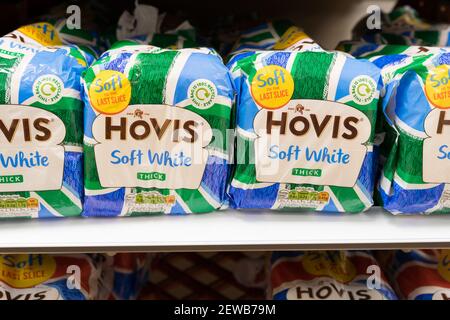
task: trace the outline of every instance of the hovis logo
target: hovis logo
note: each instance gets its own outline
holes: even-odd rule
[[[286,295],[288,300],[383,300],[383,296],[376,290],[370,289],[363,284],[355,282],[350,284],[346,284],[340,283],[332,279],[325,277],[319,277],[310,281],[298,281],[298,283],[292,283],[292,287],[289,288]]]
[[[208,122],[196,113],[182,108],[166,105],[131,105],[120,113],[113,115],[100,114],[94,121],[92,130],[94,138],[98,143],[94,148],[96,161],[100,182],[103,187],[134,187],[179,189],[177,188],[197,189],[200,184],[208,158],[208,152],[205,148],[212,141],[212,131]]]
[[[64,165],[64,147],[60,145],[65,138],[66,130],[63,121],[51,112],[35,107],[19,105],[0,105],[0,192],[57,190],[61,189]]]
[[[285,106],[277,110],[261,109],[256,116],[254,122],[255,133],[259,136],[255,141],[255,160],[257,180],[261,182],[276,183],[289,183],[339,186],[344,187],[354,187],[367,152],[367,143],[371,135],[372,127],[370,120],[364,113],[350,106],[338,102],[304,99],[306,100],[292,100]]]
[[[58,290],[52,287],[47,286],[43,285],[39,285],[35,287],[27,288],[23,288],[17,289],[0,282],[0,300],[22,300],[26,301],[41,300],[59,300],[60,296]]]

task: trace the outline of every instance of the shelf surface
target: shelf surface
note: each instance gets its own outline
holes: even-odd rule
[[[295,250],[318,249],[381,249],[404,248],[450,248],[450,216],[392,216],[377,207],[364,214],[339,216],[318,214],[285,214],[274,212],[257,212],[249,213],[230,211],[202,215],[141,217],[129,218],[74,218],[50,220],[8,220],[0,221],[0,253],[20,253],[31,252],[50,253],[152,251],[220,251],[243,250]]]

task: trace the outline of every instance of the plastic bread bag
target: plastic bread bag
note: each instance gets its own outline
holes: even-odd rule
[[[113,286],[110,291],[111,293],[109,299],[114,300],[135,300],[139,295],[143,287],[147,284],[152,256],[151,254],[143,253],[118,253],[113,256],[112,266],[114,274]]]
[[[93,32],[81,29],[72,29],[67,26],[65,18],[53,21],[48,21],[35,23],[23,26],[5,36],[20,42],[32,45],[48,47],[68,46],[77,47],[81,52],[89,65],[95,57],[97,57],[101,50],[99,37]]]
[[[386,260],[386,269],[392,280],[394,287],[398,294],[399,298],[411,300],[450,300],[450,281],[449,264],[450,254],[449,250],[414,250],[406,251],[398,250],[393,252],[383,253],[389,257]]]
[[[366,59],[376,63],[380,67],[382,67],[390,62],[384,56],[388,55],[415,55],[445,52],[447,48],[420,46],[399,45],[387,44],[377,44],[368,42],[356,41],[341,41],[337,47],[336,50],[348,53],[353,56],[362,59]],[[376,62],[378,59],[379,63]]]
[[[373,146],[378,99],[381,86],[380,70],[370,62],[357,60],[340,53],[280,51],[256,52],[238,61],[231,70],[237,92],[236,107],[236,163],[229,191],[232,207],[246,209],[269,209],[291,211],[360,212],[372,207],[375,181],[375,158]]]
[[[56,255],[28,254],[12,255],[4,254],[0,256],[1,261],[0,266],[1,275],[0,282],[0,300],[93,300],[106,298],[106,293],[102,284],[102,279],[113,278],[105,276],[105,272],[108,272],[106,261],[99,255],[75,254],[77,255]]]
[[[83,180],[82,176],[83,154],[82,144],[83,132],[83,103],[80,96],[81,84],[81,74],[93,58],[75,46],[44,46],[40,44],[30,44],[8,36],[0,38],[0,102],[2,106],[0,164],[3,170],[1,177],[2,181],[0,188],[0,217],[16,217],[39,218],[76,216],[81,214],[83,197]]]
[[[246,30],[241,33],[240,37],[232,50],[233,54],[241,53],[243,51],[266,50],[270,50],[290,28],[294,27],[291,21],[284,20],[276,20],[272,22],[267,22]]]
[[[383,168],[378,188],[379,194],[383,207],[395,214],[416,214],[445,213],[450,211],[450,196],[449,187],[450,181],[449,152],[447,144],[450,133],[448,126],[450,115],[447,109],[450,105],[447,96],[449,89],[448,81],[449,57],[448,49],[441,48],[427,51],[422,50],[413,53],[383,56],[369,58],[373,62],[382,66],[385,89],[382,100],[384,137],[381,149]]]
[[[216,53],[208,49],[165,50],[151,46],[126,45],[107,52],[87,70],[83,78],[85,109],[85,181],[86,195],[84,216],[120,216],[162,213],[177,214],[210,212],[221,207],[227,200],[225,193],[229,173],[230,155],[230,142],[226,135],[231,126],[231,109],[234,97],[234,91],[228,70]]]
[[[432,24],[422,19],[414,9],[408,6],[403,6],[395,9],[387,15],[387,22],[383,25],[383,29],[380,40],[392,44],[414,44],[430,46],[446,46],[450,45],[449,39],[450,31],[450,25],[446,24]]]
[[[391,13],[382,13],[381,18],[381,29],[367,30],[367,18],[364,18],[353,31],[353,38],[359,41],[381,44],[404,45],[427,46],[449,46],[450,25],[446,24],[431,24],[421,18],[415,10],[408,6],[396,7]]]
[[[194,48],[199,46],[195,41],[191,40],[179,35],[173,34],[152,34],[140,39],[136,39],[143,44],[147,44],[163,48],[174,49],[172,50],[187,48]]]
[[[271,276],[272,298],[276,300],[396,300],[397,296],[391,287],[375,258],[367,251],[318,251],[314,252],[274,252],[272,257],[271,270]]]
[[[361,40],[372,43],[381,44],[405,45],[422,46],[440,46],[438,47],[450,46],[449,36],[450,34],[450,25],[447,27],[442,27],[442,30],[433,30],[415,31],[405,32],[401,34],[383,32],[383,33],[364,35]]]
[[[258,51],[273,50],[296,51],[322,51],[324,50],[301,29],[288,21],[281,20],[277,21],[266,23],[252,29],[243,32],[228,57],[228,61],[227,65],[232,66],[239,60],[253,54]]]

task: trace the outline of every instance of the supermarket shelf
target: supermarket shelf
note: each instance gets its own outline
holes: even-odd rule
[[[0,222],[0,252],[7,253],[40,252],[47,253],[148,251],[221,251],[244,250],[291,250],[314,249],[360,249],[417,248],[450,248],[450,216],[393,216],[383,212],[377,207],[365,214],[341,216],[329,216],[314,214],[289,214],[262,212],[247,213],[230,211],[203,215],[142,217],[132,218],[115,218],[40,220],[8,220]]]

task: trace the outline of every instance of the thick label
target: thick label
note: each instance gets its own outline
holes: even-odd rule
[[[66,131],[64,123],[54,114],[45,110],[29,106],[15,105],[0,105],[0,192],[56,190],[61,188],[63,178],[64,162],[64,147],[60,145],[65,137]]]
[[[450,110],[446,110],[437,108],[431,111],[425,120],[424,128],[426,133],[429,137],[424,140],[423,153],[423,181],[429,183],[450,183]]]
[[[208,152],[205,148],[210,142],[212,138],[212,130],[207,121],[195,113],[182,108],[165,105],[132,105],[122,112],[115,115],[98,115],[93,124],[93,133],[95,140],[99,142],[95,147],[95,156],[100,182],[103,187],[149,187],[176,189],[180,188],[197,189],[202,179],[208,156]]]
[[[383,300],[384,298],[382,294],[376,290],[370,289],[363,284],[359,283],[343,284],[324,277],[320,277],[310,281],[302,281],[288,289],[286,296],[288,300]]]
[[[259,182],[328,185],[346,187],[354,187],[367,151],[365,144],[369,139],[371,132],[371,122],[365,114],[355,108],[336,102],[316,100],[292,100],[285,107],[275,110],[261,109],[255,117],[254,123],[255,133],[259,136],[255,141],[255,155],[256,177]]]
[[[27,288],[35,286],[46,281],[52,277],[56,269],[56,263],[53,257],[48,255],[34,254],[22,254],[18,255],[0,255],[0,280],[10,286],[16,288]]]

